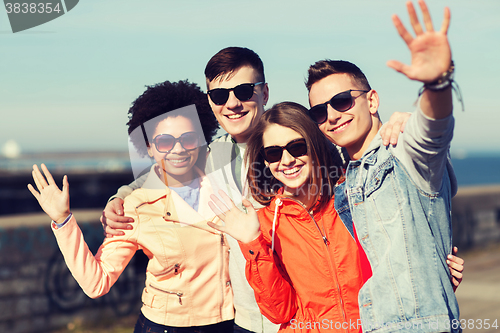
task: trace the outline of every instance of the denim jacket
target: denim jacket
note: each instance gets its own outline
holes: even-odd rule
[[[343,221],[353,219],[360,242],[367,255],[373,270],[373,275],[362,287],[359,294],[360,315],[364,332],[460,332],[459,309],[450,279],[450,273],[445,259],[452,249],[451,211],[451,198],[455,191],[455,177],[449,161],[445,160],[440,188],[436,191],[427,191],[417,184],[399,158],[395,156],[393,147],[384,147],[378,134],[361,159],[350,162],[346,172],[346,181],[335,188],[335,207]]]

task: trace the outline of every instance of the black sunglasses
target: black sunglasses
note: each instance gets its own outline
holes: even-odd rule
[[[269,163],[274,163],[280,161],[284,152],[285,148],[293,157],[297,158],[303,156],[307,154],[307,146],[306,142],[304,138],[299,138],[301,139],[296,139],[291,141],[284,146],[271,146],[263,148],[261,152],[264,159]]]
[[[197,133],[193,132],[187,132],[182,134],[178,139],[173,136],[168,134],[160,134],[155,137],[153,141],[158,152],[165,153],[169,153],[173,149],[178,141],[185,150],[193,150],[199,146],[199,137]]]
[[[348,91],[341,92],[332,97],[329,101],[315,106],[309,109],[308,114],[311,119],[318,124],[322,124],[327,120],[328,116],[328,109],[327,107],[329,103],[332,108],[340,112],[344,112],[352,108],[354,104],[354,100],[359,97],[363,94],[368,92],[371,90],[346,90]],[[350,93],[354,91],[359,91],[363,93],[359,95],[354,98]]]
[[[224,105],[227,101],[229,97],[230,91],[233,91],[236,98],[237,98],[241,101],[246,101],[252,98],[254,91],[254,87],[261,84],[264,84],[264,82],[258,82],[256,83],[247,83],[241,84],[233,88],[217,88],[207,91],[207,93],[210,97],[214,104],[219,105]]]

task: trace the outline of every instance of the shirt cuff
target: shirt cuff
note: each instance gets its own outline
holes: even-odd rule
[[[52,220],[53,227],[56,229],[60,229],[61,228],[71,219],[72,215],[72,213],[70,213],[66,219],[61,223],[56,223],[56,222]]]
[[[252,241],[248,243],[244,243],[238,242],[244,258],[248,261],[257,259],[257,257],[265,255],[270,251],[269,245],[264,238],[262,232],[257,238]]]

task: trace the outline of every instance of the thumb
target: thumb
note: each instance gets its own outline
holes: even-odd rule
[[[246,208],[249,213],[251,213],[249,212],[255,213],[255,209],[250,201],[245,198],[242,198],[242,203],[245,208]]]
[[[67,175],[66,174],[63,178],[63,185],[62,192],[65,194],[69,194],[69,183],[67,179]]]
[[[391,61],[387,61],[386,65],[391,68],[397,71],[406,75],[406,70],[408,66],[398,61],[394,60],[389,60]]]

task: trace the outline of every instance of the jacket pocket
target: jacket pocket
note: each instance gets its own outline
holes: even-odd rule
[[[371,174],[370,174],[365,187],[365,197],[369,197],[372,193],[379,189],[389,173],[393,170],[394,166],[391,158],[389,158],[376,168],[377,169]]]
[[[148,288],[144,288],[142,296],[142,302],[144,306],[151,308],[157,309],[161,309],[165,307],[166,303],[166,299],[163,299],[157,295],[153,293],[148,292]]]
[[[150,283],[149,286],[151,288],[162,293],[164,293],[168,295],[174,295],[178,297],[179,304],[182,305],[182,296],[184,296],[184,293],[180,291],[167,290],[162,288],[158,287],[155,286]]]

